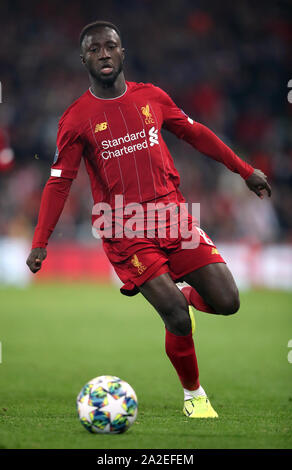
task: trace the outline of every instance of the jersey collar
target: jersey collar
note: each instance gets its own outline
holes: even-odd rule
[[[126,82],[126,88],[124,92],[120,95],[116,97],[112,98],[103,98],[96,96],[92,91],[90,86],[89,90],[90,94],[95,98],[99,100],[108,101],[116,100],[121,98],[126,94],[128,90],[128,86]]]

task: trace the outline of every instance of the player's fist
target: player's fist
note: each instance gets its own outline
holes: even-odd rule
[[[32,249],[27,259],[26,263],[32,272],[34,273],[38,272],[41,268],[43,260],[47,257],[47,252],[45,248],[39,248],[41,247]]]
[[[246,179],[246,183],[249,189],[254,192],[257,196],[263,199],[264,195],[263,196],[263,191],[266,190],[269,197],[271,196],[271,188],[268,182],[267,181],[267,177],[261,170],[257,169],[255,169],[253,173]]]

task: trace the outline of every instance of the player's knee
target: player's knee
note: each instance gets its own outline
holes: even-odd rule
[[[186,335],[190,332],[191,328],[191,323],[190,318],[187,312],[185,310],[184,312],[180,312],[180,314],[174,316],[171,322],[173,333],[179,335]]]
[[[188,309],[186,305],[180,302],[174,302],[168,308],[164,310],[163,314],[163,318],[166,328],[173,333],[179,335],[186,335],[190,332],[191,328],[191,323],[189,314]]]
[[[223,299],[220,308],[220,312],[222,315],[226,315],[226,316],[235,314],[239,310],[240,306],[240,302],[239,295],[237,289],[231,293]]]

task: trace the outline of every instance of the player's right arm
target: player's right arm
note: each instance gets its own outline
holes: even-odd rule
[[[29,255],[26,263],[32,272],[35,273],[40,270],[43,262],[47,255],[46,248],[49,238],[53,231],[57,223],[62,212],[69,193],[72,182],[72,180],[67,178],[59,178],[51,176],[47,182],[43,191],[39,213],[38,222],[35,231],[32,244],[32,249]]]
[[[72,182],[77,175],[82,155],[83,145],[79,133],[75,129],[69,116],[65,113],[61,119],[59,125],[57,140],[57,149],[54,161],[51,170],[51,175],[46,184],[42,196],[37,225],[35,231],[32,244],[32,249],[28,257],[26,262],[31,271],[35,273],[41,269],[42,263],[47,255],[46,248],[49,238],[53,231],[57,223],[62,212],[70,190]]]

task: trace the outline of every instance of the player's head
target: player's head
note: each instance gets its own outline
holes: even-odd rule
[[[84,27],[80,34],[80,46],[82,63],[84,64],[92,78],[98,81],[105,86],[111,86],[115,81],[123,69],[124,55],[124,48],[122,48],[121,37],[119,30],[114,24],[104,21],[97,21]]]

